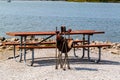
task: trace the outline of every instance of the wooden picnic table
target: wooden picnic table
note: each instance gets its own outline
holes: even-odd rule
[[[26,37],[29,36],[39,36],[37,35],[41,36],[45,35],[46,36],[47,34],[48,38],[47,36],[44,40],[40,41],[42,42],[56,35],[56,31],[37,31],[35,32],[7,32],[6,34],[10,36],[20,36],[20,46],[23,46],[23,42],[25,42],[26,42]],[[102,34],[106,32],[103,31],[89,30],[74,30],[72,31],[68,34],[73,35],[83,35],[82,41],[83,39],[83,46],[85,41],[86,41],[85,37],[87,34],[87,41],[89,45],[90,43],[90,36],[94,34]],[[24,49],[24,60],[26,63],[26,49]],[[23,60],[22,59],[22,48],[20,51],[20,60],[19,61]],[[85,48],[83,48],[83,54],[82,59],[84,56],[85,52]],[[89,52],[89,51],[88,52],[88,58],[90,61]],[[14,51],[14,58],[15,56],[15,49]],[[27,45],[24,43],[24,47],[25,46]],[[89,48],[88,46],[88,51],[89,49]],[[34,58],[34,55],[33,56]]]

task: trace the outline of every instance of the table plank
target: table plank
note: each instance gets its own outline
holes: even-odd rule
[[[27,36],[32,35],[30,36],[35,35],[55,35],[57,33],[54,31],[46,31],[44,32],[8,32],[5,34],[12,36]]]
[[[45,32],[41,31],[36,31],[38,32],[7,32],[6,34],[10,36],[26,36],[39,35],[55,35],[56,33],[56,31],[43,31]],[[104,31],[100,31],[90,30],[73,30],[75,31],[72,31],[68,34],[72,35],[79,34],[85,34],[89,35],[90,33],[90,35],[95,34],[101,34],[106,33]]]

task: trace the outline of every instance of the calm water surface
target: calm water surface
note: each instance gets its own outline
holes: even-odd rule
[[[4,33],[8,32],[17,31],[42,31],[55,30],[56,27],[60,28],[59,27],[62,25],[66,25],[67,28],[71,28],[74,30],[82,29],[82,30],[86,29],[99,30],[105,31],[107,33],[100,35],[93,35],[92,39],[95,40],[101,40],[105,41],[108,40],[114,42],[120,42],[120,4],[118,3],[78,3],[76,2],[52,1],[13,1],[10,3],[5,2],[7,1],[0,1],[0,36],[2,36],[9,37]],[[74,36],[77,37],[79,36]]]

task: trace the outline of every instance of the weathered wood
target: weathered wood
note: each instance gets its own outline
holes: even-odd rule
[[[3,45],[20,45],[20,42],[4,42]],[[25,43],[26,42],[22,43],[22,45],[26,44],[27,45],[37,45],[38,44],[39,45],[39,43],[40,42],[27,42]],[[56,44],[56,42],[43,42],[41,43],[40,44]]]
[[[92,45],[94,44],[91,44],[87,45],[82,45],[72,46],[75,48],[79,48],[92,47],[108,47],[112,45],[108,44],[96,44]]]
[[[12,36],[31,36],[34,35],[32,36],[39,35],[55,35],[57,33],[54,31],[47,31],[45,32],[8,32],[5,34]]]
[[[42,44],[40,45],[45,44],[56,44],[56,42],[54,41],[50,42],[40,42],[42,43],[36,42],[25,42],[27,43],[23,42],[22,45],[26,44],[27,45],[34,45],[39,44],[37,45]],[[14,41],[12,42],[4,42],[1,44],[6,45],[20,45],[20,42],[16,42]],[[73,41],[73,43],[80,43],[84,41],[81,40],[75,40],[77,41]],[[87,42],[86,40],[85,42]]]
[[[46,32],[39,31],[41,32],[37,31],[39,32],[8,32],[5,34],[12,36],[30,36],[35,35],[33,36],[38,35],[56,35],[56,31],[44,31]],[[67,35],[67,34],[71,35],[82,34],[92,35],[93,34],[101,34],[106,33],[104,31],[100,31],[90,30],[75,30],[70,32],[68,33],[69,32],[64,33]],[[62,34],[62,33],[61,32],[61,34]]]
[[[56,46],[16,46],[17,48],[24,49],[45,49],[56,48]]]

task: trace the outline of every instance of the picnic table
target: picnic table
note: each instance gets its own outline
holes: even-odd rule
[[[10,36],[19,36],[20,38],[20,46],[22,46],[26,47],[27,44],[26,41],[27,36],[49,36],[45,38],[40,42],[38,43],[40,44],[50,38],[56,35],[56,31],[37,31],[35,32],[7,32],[6,34]],[[82,35],[83,46],[84,44],[85,46],[86,39],[87,41],[87,43],[90,44],[90,36],[94,34],[103,34],[106,32],[102,31],[90,30],[74,30],[70,32],[69,35]],[[26,48],[24,48],[24,60],[26,63]],[[81,47],[83,48],[83,54],[82,59],[84,57],[85,51],[86,46]],[[20,49],[20,60],[19,61],[23,60],[22,59],[22,49]],[[89,47],[90,46],[87,46],[88,50],[88,60],[90,60]],[[34,53],[32,56],[32,60],[34,60]],[[14,59],[15,57],[15,49],[14,51]],[[87,35],[87,39],[86,37]],[[66,34],[67,36],[67,33]]]

